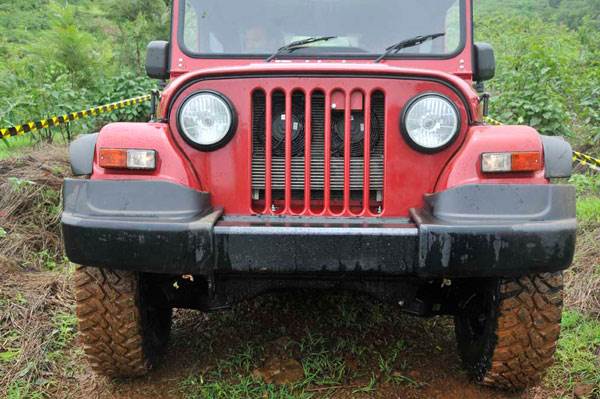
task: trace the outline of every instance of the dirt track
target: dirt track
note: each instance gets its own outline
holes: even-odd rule
[[[369,298],[341,295],[326,296],[321,295],[304,300],[293,294],[275,294],[246,303],[230,311],[207,316],[196,312],[182,311],[178,312],[169,350],[161,365],[148,376],[137,380],[110,382],[98,379],[93,390],[104,398],[191,397],[228,397],[217,395],[218,387],[213,386],[203,391],[202,384],[219,384],[230,396],[238,393],[228,385],[238,385],[240,378],[247,377],[273,357],[287,357],[299,360],[310,372],[317,363],[317,377],[312,381],[328,384],[308,384],[303,388],[289,390],[291,395],[336,398],[364,397],[387,398],[499,398],[540,397],[533,392],[523,395],[502,393],[473,385],[462,371],[455,348],[452,321],[447,318],[424,320],[398,314],[393,307],[374,303]],[[371,378],[375,378],[374,390],[366,390]],[[265,387],[265,393],[257,397],[275,397]],[[305,383],[312,378],[305,374]],[[373,305],[376,311],[369,312]]]

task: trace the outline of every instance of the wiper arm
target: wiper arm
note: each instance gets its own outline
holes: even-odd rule
[[[336,36],[322,36],[318,37],[312,37],[305,39],[294,41],[278,49],[277,52],[272,55],[266,59],[266,62],[269,62],[276,58],[280,55],[285,52],[290,53],[298,49],[305,48],[310,44],[318,42],[327,41],[338,37]]]
[[[387,48],[385,52],[379,57],[375,61],[375,63],[378,63],[387,57],[392,54],[396,54],[403,49],[413,47],[421,44],[427,41],[435,39],[439,37],[445,36],[445,33],[433,33],[435,34],[422,35],[416,36],[412,38],[399,42]]]

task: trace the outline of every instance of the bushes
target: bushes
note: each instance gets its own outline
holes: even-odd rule
[[[153,90],[158,88],[156,82],[144,76],[140,76],[130,72],[125,72],[115,76],[106,78],[101,82],[101,86],[98,90],[98,101],[103,104],[114,102],[119,100],[133,97],[149,93]],[[150,108],[149,103],[139,105],[118,110],[106,116],[107,121],[135,121],[146,120],[150,113]]]
[[[0,127],[8,126],[74,111],[148,93],[156,87],[156,83],[144,77],[142,62],[146,45],[150,40],[166,37],[168,10],[165,0],[138,0],[134,2],[125,2],[114,0],[77,0],[70,2],[23,0],[9,6],[0,5],[0,25],[8,28],[9,35],[0,37],[0,51],[3,61],[0,65],[0,92],[4,94],[0,99]],[[51,141],[55,132],[76,133],[96,130],[103,124],[114,120],[133,121],[146,120],[150,112],[148,103],[117,111],[101,118],[78,121],[60,129],[53,129],[31,135],[34,141],[44,139]]]
[[[488,88],[492,92],[491,115],[508,123],[531,125],[544,134],[572,136],[581,144],[597,144],[600,140],[600,68],[599,59],[600,35],[596,26],[598,22],[591,17],[596,3],[590,0],[579,0],[580,8],[576,16],[571,10],[573,5],[559,2],[520,1],[518,6],[510,1],[500,3],[489,0],[475,1],[476,13],[476,39],[493,43],[498,61],[496,78],[490,82]]]
[[[75,0],[67,2],[48,0],[21,0],[15,4],[0,4],[0,24],[9,34],[0,36],[0,93],[7,93],[0,98],[0,125],[5,126],[48,116],[48,113],[74,111],[102,103],[146,93],[155,85],[142,76],[145,46],[151,40],[168,38],[169,0]],[[508,123],[530,124],[545,134],[571,135],[581,145],[600,145],[600,3],[596,0],[508,0],[501,2],[490,0],[475,0],[477,40],[488,41],[494,45],[498,60],[498,76],[487,87],[492,92],[491,115]],[[77,132],[97,129],[98,125],[113,120],[144,120],[149,110],[147,104],[113,114],[103,119],[74,123],[71,128]]]

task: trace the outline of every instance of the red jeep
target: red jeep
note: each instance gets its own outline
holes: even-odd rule
[[[174,0],[170,42],[152,42],[148,47],[147,70],[151,77],[170,81],[163,91],[152,123],[111,123],[98,134],[84,136],[71,145],[73,174],[90,178],[65,180],[62,220],[66,250],[71,261],[83,265],[76,273],[77,309],[85,351],[94,370],[104,375],[131,376],[146,374],[167,342],[173,307],[212,311],[273,290],[302,288],[356,290],[396,304],[399,310],[421,316],[454,315],[459,352],[469,373],[480,383],[512,389],[534,384],[551,363],[560,329],[562,298],[562,272],[572,263],[575,241],[575,192],[571,186],[549,184],[551,179],[571,175],[571,146],[560,138],[542,136],[527,126],[488,126],[483,122],[487,100],[482,82],[493,77],[496,64],[491,46],[473,42],[472,0],[289,0],[226,1],[220,0]]]

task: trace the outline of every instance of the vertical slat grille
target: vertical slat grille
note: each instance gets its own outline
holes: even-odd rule
[[[366,93],[360,89],[327,92],[294,88],[288,91],[265,91],[259,88],[252,93],[252,195],[254,210],[258,213],[267,213],[303,215],[375,215],[381,212],[383,204],[385,99],[382,92]]]

